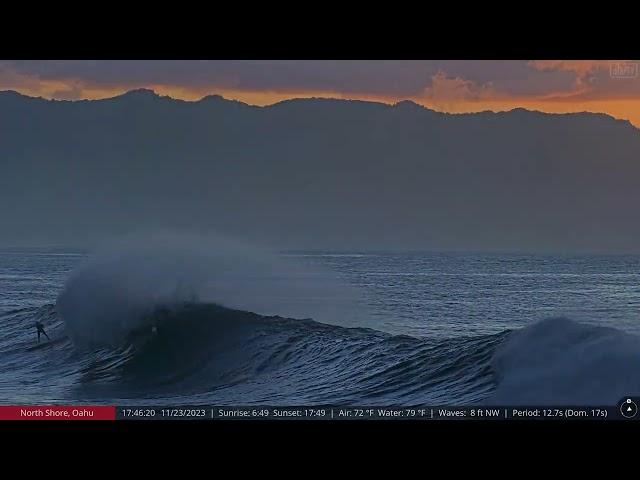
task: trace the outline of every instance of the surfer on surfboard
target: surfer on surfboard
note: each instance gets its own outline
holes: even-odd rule
[[[40,343],[40,339],[41,333],[48,339],[46,340],[50,340],[50,339],[44,329],[44,327],[42,323],[38,321],[36,321],[35,325],[37,329],[38,339],[38,343]]]

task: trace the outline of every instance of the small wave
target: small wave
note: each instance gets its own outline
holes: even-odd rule
[[[497,378],[497,388],[489,400],[493,404],[515,404],[614,405],[624,396],[640,394],[640,337],[615,329],[581,324],[571,320],[559,318],[545,320],[511,333],[506,341],[497,349],[492,362]]]

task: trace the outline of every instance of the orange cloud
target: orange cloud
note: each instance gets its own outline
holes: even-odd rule
[[[528,65],[538,70],[545,71],[557,70],[575,72],[578,76],[583,77],[592,72],[599,69],[604,69],[608,70],[610,65],[613,61],[609,60],[535,60],[528,62]]]
[[[617,97],[640,98],[640,78],[638,78],[638,63],[626,60],[540,60],[528,62],[530,66],[539,71],[559,71],[572,72],[575,76],[574,86],[571,90],[550,92],[539,98],[544,100],[571,101],[576,101],[580,99],[604,99]],[[635,68],[636,75],[628,78],[615,77],[615,68],[625,64]]]

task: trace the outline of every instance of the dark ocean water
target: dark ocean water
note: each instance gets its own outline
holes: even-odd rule
[[[114,276],[87,275],[71,284],[72,272],[89,260],[84,253],[8,251],[0,253],[0,403],[35,403],[74,402],[120,404],[418,405],[422,404],[587,403],[615,404],[622,396],[640,394],[640,256],[473,254],[288,254],[285,261],[330,271],[340,283],[351,286],[359,295],[348,307],[330,296],[279,295],[277,305],[296,303],[297,318],[291,318],[288,308],[271,307],[268,312],[242,305],[242,291],[233,291],[233,303],[194,299],[152,304],[145,310],[125,308],[137,304],[134,299],[110,294]],[[42,321],[51,339],[38,345],[34,321]],[[137,277],[131,275],[117,285],[123,291],[131,292]],[[107,326],[116,326],[120,335],[101,343]],[[314,315],[320,303],[333,306],[320,319]],[[245,295],[255,298],[260,290],[254,286]],[[123,315],[135,310],[135,321]]]

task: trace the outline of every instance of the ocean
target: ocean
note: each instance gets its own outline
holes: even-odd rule
[[[40,404],[63,403],[137,405],[417,405],[520,404],[615,405],[624,396],[640,394],[640,256],[606,255],[545,255],[465,253],[289,253],[276,256],[289,265],[330,274],[342,291],[357,292],[347,301],[322,286],[314,297],[313,284],[302,289],[299,275],[287,283],[286,270],[278,271],[279,291],[270,292],[275,276],[247,281],[243,273],[224,264],[230,273],[216,282],[225,295],[203,299],[191,290],[189,295],[158,296],[154,290],[167,271],[181,271],[178,282],[160,282],[174,290],[192,276],[193,268],[184,273],[180,257],[157,271],[143,263],[125,272],[110,267],[110,257],[93,263],[91,255],[60,249],[0,251],[0,404]],[[42,322],[50,339],[37,340],[35,321]],[[200,261],[199,282],[211,266]]]

